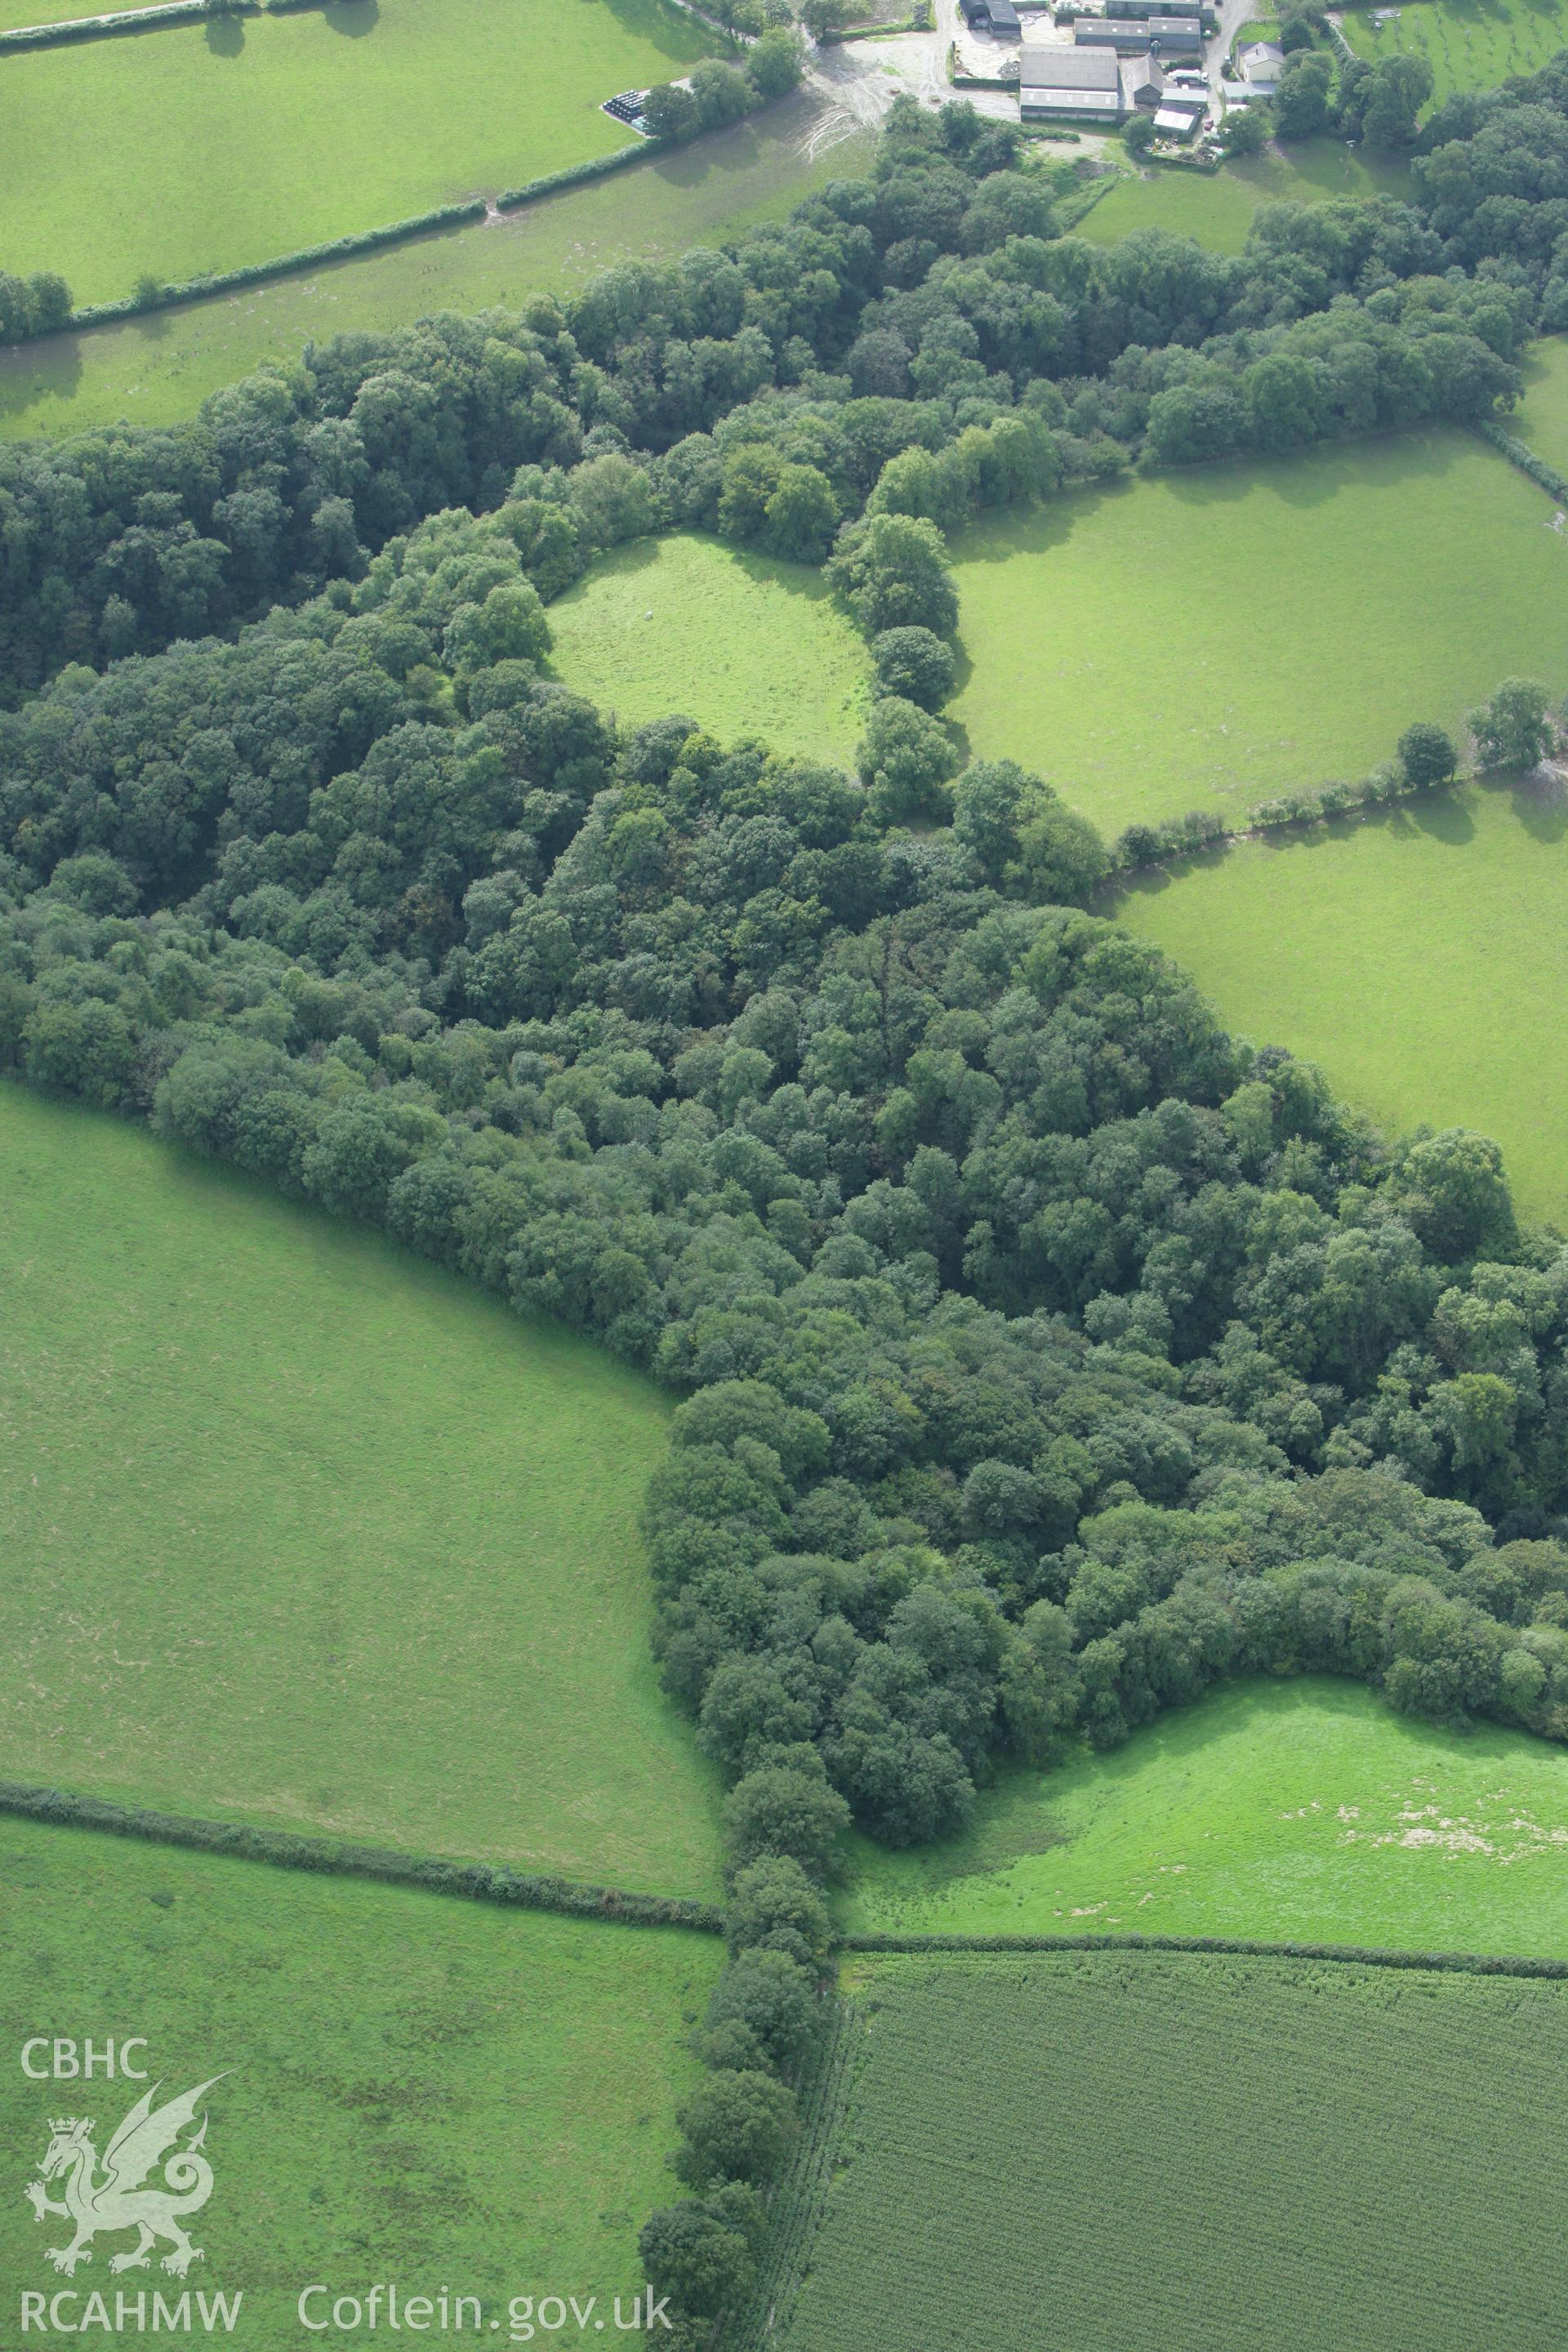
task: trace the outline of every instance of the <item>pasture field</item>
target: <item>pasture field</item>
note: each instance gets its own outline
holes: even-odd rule
[[[1492,89],[1511,77],[1533,73],[1568,42],[1568,6],[1563,0],[1424,0],[1392,11],[1392,21],[1377,25],[1369,10],[1345,9],[1341,28],[1355,53],[1373,62],[1398,52],[1424,57],[1434,75],[1433,102],[1439,104],[1457,91]]]
[[[719,43],[691,18],[659,0],[521,0],[479,11],[455,0],[335,0],[320,11],[239,18],[16,56],[5,60],[6,168],[0,201],[0,247],[12,271],[59,270],[80,303],[128,295],[144,272],[169,282],[263,260],[473,195],[493,193],[626,145],[631,134],[599,108],[613,92],[678,75]]]
[[[1568,1957],[1568,1749],[1490,1726],[1461,1736],[1396,1715],[1363,1685],[1331,1677],[1232,1684],[1142,1729],[1123,1748],[1044,1773],[1016,1772],[981,1800],[965,1835],[918,1853],[884,1853],[868,1844],[844,1906],[852,1931],[1066,1935],[1110,1931]]]
[[[107,2262],[130,2238],[100,2239],[89,2268],[61,2280],[43,2258],[69,2234],[61,2218],[37,2221],[20,2192],[48,2141],[47,2116],[65,2111],[96,2116],[98,2154],[140,2092],[135,2083],[29,2081],[15,2057],[0,2077],[0,2128],[12,2158],[13,2193],[0,2200],[0,2265],[9,2288],[103,2290],[191,2289],[245,2295],[235,2342],[249,2352],[289,2352],[309,2340],[294,2316],[300,2289],[317,2280],[350,2295],[395,2279],[403,2296],[447,2289],[483,2298],[485,2332],[515,2294],[632,2296],[639,2282],[635,2234],[650,2207],[668,2198],[674,2110],[699,2074],[685,2042],[723,1959],[719,1939],[676,1929],[630,1929],[292,1872],[0,1817],[0,2018],[9,2051],[38,2032],[79,2041],[145,2036],[141,2063],[170,2098],[226,2073],[205,2103],[214,2191],[190,2232],[205,2258],[179,2284],[154,2268],[110,2280]]]
[[[158,0],[0,0],[0,33],[110,14],[127,13],[158,4]]]
[[[193,415],[210,394],[268,361],[291,362],[307,344],[340,334],[388,330],[437,311],[516,308],[531,293],[573,291],[596,271],[632,257],[656,261],[675,257],[691,243],[717,244],[777,217],[830,178],[856,175],[869,151],[866,133],[822,145],[822,100],[802,91],[738,125],[624,173],[561,193],[508,215],[137,320],[0,351],[0,437],[58,436],[123,418],[139,425],[165,425]]]
[[[668,1406],[651,1384],[546,1320],[527,1321],[365,1230],[336,1223],[107,1118],[50,1103],[0,1087],[0,1454],[7,1465],[0,1510],[0,1775],[196,1814],[482,1859],[658,1892],[705,1895],[714,1884],[714,1778],[659,1689],[649,1649],[651,1605],[636,1527],[645,1481],[663,1453]]]
[[[1042,773],[1105,831],[1203,805],[1239,812],[1274,793],[1365,772],[1415,718],[1450,724],[1508,674],[1535,674],[1559,694],[1568,686],[1568,538],[1552,532],[1551,502],[1501,457],[1457,429],[1440,429],[1301,453],[1165,473],[978,523],[952,539],[967,677],[949,711],[979,757],[1011,756]]]
[[[1111,244],[1137,228],[1160,227],[1190,237],[1217,253],[1238,253],[1244,246],[1255,213],[1262,204],[1285,201],[1306,203],[1366,198],[1384,192],[1401,197],[1408,194],[1408,168],[1404,163],[1370,158],[1336,140],[1293,143],[1287,153],[1277,149],[1227,164],[1216,174],[1152,168],[1142,176],[1128,173],[1092,209],[1076,233],[1097,244]]]
[[[1538,456],[1559,471],[1568,473],[1568,336],[1555,335],[1539,339],[1526,346],[1523,362],[1526,394],[1510,417],[1503,419],[1507,429],[1527,443]]]
[[[738,551],[705,535],[672,534],[619,547],[550,607],[553,669],[565,683],[636,724],[679,711],[725,740],[755,734],[791,754],[850,761],[868,709],[868,667],[863,640],[834,603],[819,571]]]
[[[1553,2352],[1563,2340],[1561,2268],[1542,2245],[1541,2219],[1568,2189],[1568,2160],[1557,2126],[1558,2088],[1568,2056],[1568,1986],[1216,1957],[952,1955],[879,1961],[858,1972],[844,2093],[830,2124],[836,2164],[803,2283],[777,2282],[780,2352],[898,2352],[940,2343],[943,2352],[1035,2352],[1048,2345],[1114,2352],[1250,2352],[1288,2341],[1295,2351]]]
[[[1229,852],[1140,877],[1118,899],[1118,919],[1163,947],[1192,974],[1231,1029],[1256,1042],[1278,1042],[1322,1066],[1336,1089],[1392,1131],[1463,1124],[1499,1139],[1521,1213],[1568,1228],[1568,1074],[1556,1044],[1568,969],[1568,803],[1557,787],[1476,786],[1403,803],[1363,820],[1237,844]]]

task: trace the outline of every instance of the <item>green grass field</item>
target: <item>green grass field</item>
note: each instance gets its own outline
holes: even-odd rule
[[[132,12],[145,6],[159,5],[157,0],[0,0],[0,33],[21,28],[111,14]]]
[[[1549,336],[1538,340],[1526,347],[1523,367],[1526,383],[1524,399],[1506,422],[1507,427],[1558,471],[1568,472],[1568,336]]]
[[[1229,852],[1143,877],[1117,902],[1117,917],[1190,971],[1231,1028],[1258,1043],[1279,1042],[1323,1066],[1336,1088],[1393,1131],[1462,1123],[1497,1137],[1522,1212],[1568,1227],[1568,1077],[1556,1042],[1568,963],[1568,801],[1542,788],[1493,786],[1409,802],[1367,820],[1241,844]]]
[[[745,122],[632,171],[560,194],[492,222],[459,228],[139,320],[0,352],[0,437],[57,436],[121,419],[160,425],[194,414],[206,395],[268,361],[290,361],[310,342],[337,334],[392,329],[431,312],[517,306],[533,291],[572,291],[598,270],[631,256],[657,260],[673,257],[693,242],[716,244],[785,214],[814,187],[860,170],[868,146],[863,132],[810,152],[821,131],[821,100],[802,91]]]
[[[0,1454],[7,1471],[0,1504],[0,1774],[190,1812],[486,1858],[662,1892],[706,1893],[714,1877],[713,1779],[657,1684],[637,1518],[645,1481],[663,1453],[667,1405],[651,1385],[553,1325],[526,1321],[373,1234],[286,1203],[228,1172],[178,1156],[137,1129],[0,1087]]]
[[[1408,167],[1402,163],[1373,160],[1336,141],[1322,140],[1290,146],[1288,155],[1276,150],[1233,163],[1213,176],[1187,171],[1151,169],[1144,176],[1127,174],[1089,211],[1078,233],[1096,244],[1111,244],[1137,228],[1158,227],[1192,237],[1213,251],[1236,254],[1242,249],[1255,213],[1263,203],[1288,201],[1312,203],[1386,194],[1403,196],[1408,194]]]
[[[449,2291],[483,2297],[485,2331],[515,2294],[633,2295],[639,2282],[635,2233],[650,2207],[668,2199],[675,2107],[699,2073],[685,2043],[723,1958],[718,1939],[677,1930],[626,1928],[288,1872],[0,1817],[0,2019],[9,2053],[39,2032],[79,2042],[144,2036],[141,2065],[174,2096],[227,2071],[205,2104],[214,2190],[190,2233],[205,2253],[184,2284],[245,2297],[234,2341],[250,2352],[287,2352],[310,2340],[294,2317],[300,2289],[317,2280],[350,2295],[394,2280],[404,2296]],[[0,2264],[9,2290],[67,2288],[43,2257],[69,2235],[61,2218],[35,2221],[21,2188],[48,2143],[48,2116],[91,2114],[99,2155],[142,2087],[127,2081],[31,2081],[14,2054],[0,2078],[0,2127],[11,2158],[11,2191],[0,2203]],[[100,2238],[78,2291],[179,2291],[157,2267],[110,2281],[107,2260],[132,2240]]]
[[[1439,103],[1456,91],[1491,89],[1511,77],[1533,73],[1568,42],[1568,6],[1563,0],[1419,0],[1419,4],[1398,7],[1390,22],[1375,26],[1369,12],[1347,8],[1342,21],[1343,34],[1357,54],[1374,62],[1397,52],[1422,56],[1434,71],[1434,101]]]
[[[1559,694],[1568,683],[1568,538],[1554,535],[1543,493],[1498,455],[1454,429],[1156,476],[984,523],[954,537],[961,639],[970,672],[951,710],[979,756],[1012,756],[1042,772],[1105,830],[1201,805],[1239,811],[1278,791],[1358,774],[1392,752],[1399,733],[1416,717],[1449,723],[1509,673],[1537,674]]]
[[[1557,2103],[1568,2051],[1568,1987],[1219,1958],[1008,1956],[883,1961],[864,1974],[851,2011],[846,2090],[830,2120],[836,2165],[799,2294],[781,2284],[780,2352],[907,2352],[917,2344],[959,2352],[1250,2352],[1286,2345],[1300,2352],[1555,2352],[1562,2341],[1563,2282],[1542,2224],[1568,2186]]]
[[[864,642],[832,601],[820,572],[802,565],[776,562],[697,535],[675,534],[620,547],[551,607],[554,670],[565,683],[637,723],[679,710],[724,739],[757,734],[782,751],[844,762],[851,758],[868,709]]]
[[[1459,1737],[1396,1715],[1360,1684],[1317,1677],[1234,1684],[1139,1732],[1124,1748],[1043,1774],[1020,1772],[984,1797],[964,1836],[919,1853],[885,1853],[867,1844],[844,1907],[851,1929],[989,1934],[1157,1933],[1357,1944],[1384,1948],[1477,1950],[1568,1958],[1568,1749],[1491,1727]]]
[[[11,270],[58,269],[80,303],[128,294],[142,272],[170,281],[259,261],[479,194],[489,194],[628,143],[626,129],[599,110],[605,96],[682,72],[717,40],[663,0],[524,0],[478,12],[453,0],[339,0],[318,12],[243,18],[27,54],[5,59],[6,169],[0,198],[0,247]]]

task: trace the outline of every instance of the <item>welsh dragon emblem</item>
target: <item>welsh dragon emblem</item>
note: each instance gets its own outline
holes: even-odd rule
[[[204,2252],[190,2242],[183,2221],[204,2207],[213,2190],[213,2169],[200,2151],[206,2135],[206,2116],[184,2148],[176,2143],[193,2120],[199,2102],[222,2074],[154,2108],[160,2084],[154,2084],[123,2117],[104,2152],[100,2174],[92,2117],[51,2117],[49,2145],[26,2192],[38,2221],[55,2214],[73,2221],[76,2234],[68,2245],[46,2250],[47,2261],[67,2276],[92,2259],[89,2243],[97,2234],[135,2229],[139,2233],[136,2247],[110,2257],[111,2273],[150,2265],[152,2250],[158,2240],[169,2240],[174,2250],[162,2259],[162,2270],[181,2277]],[[50,2200],[43,2184],[62,2179],[64,2202]],[[161,2185],[144,2185],[160,2162],[163,2168]]]

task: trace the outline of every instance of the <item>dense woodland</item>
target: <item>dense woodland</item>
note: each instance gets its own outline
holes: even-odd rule
[[[1089,909],[1108,862],[1094,830],[1013,764],[957,765],[941,727],[956,614],[942,530],[974,506],[1039,496],[1124,465],[1489,412],[1518,391],[1518,344],[1568,296],[1568,68],[1507,94],[1445,108],[1417,172],[1422,204],[1266,210],[1237,259],[1150,234],[1103,253],[1063,236],[1002,127],[899,109],[871,181],[837,184],[731,252],[609,273],[573,302],[334,344],[220,395],[187,432],[117,432],[0,455],[9,712],[0,716],[0,1068],[156,1127],[599,1337],[683,1395],[647,1517],[665,1681],[728,1778],[733,1959],[701,2037],[713,2071],[686,2116],[688,2199],[644,2232],[649,2273],[700,2320],[744,2286],[767,2181],[786,2155],[827,1921],[817,1891],[848,1822],[905,1843],[954,1829],[1005,1753],[1047,1763],[1084,1735],[1102,1746],[1235,1671],[1331,1669],[1441,1722],[1478,1714],[1568,1738],[1568,1249],[1518,1228],[1494,1147],[1457,1131],[1387,1148],[1303,1066],[1230,1039],[1181,975]],[[855,775],[708,737],[679,715],[632,732],[549,679],[549,601],[604,548],[674,520],[821,562],[871,644],[878,695]]]

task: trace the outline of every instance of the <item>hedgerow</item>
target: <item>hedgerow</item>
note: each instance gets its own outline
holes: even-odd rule
[[[841,1950],[865,1954],[886,1953],[960,1952],[1000,1954],[1031,1952],[1072,1954],[1097,1951],[1227,1955],[1479,1976],[1568,1980],[1568,1960],[1546,1957],[1488,1955],[1283,1941],[1098,1933],[1065,1936],[866,1933],[844,1937]]]
[[[353,1876],[501,1905],[608,1920],[630,1926],[679,1926],[711,1933],[722,1932],[725,1916],[720,1907],[688,1898],[664,1897],[512,1871],[502,1866],[428,1857],[121,1804],[45,1787],[0,1780],[0,1812],[301,1871]]]
[[[1492,419],[1480,419],[1476,425],[1477,432],[1510,462],[1561,503],[1568,504],[1568,478],[1542,459],[1526,444]]]
[[[484,199],[472,199],[435,208],[424,214],[258,262],[171,285],[151,284],[122,299],[73,309],[68,325],[77,328],[137,316],[270,279],[288,273],[402,242],[440,228],[483,219],[488,209]]]

